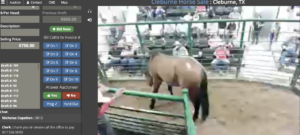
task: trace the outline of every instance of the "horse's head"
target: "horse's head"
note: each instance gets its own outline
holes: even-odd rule
[[[146,80],[146,81],[151,88],[153,84],[153,79],[147,66],[145,73],[144,71],[144,73]]]

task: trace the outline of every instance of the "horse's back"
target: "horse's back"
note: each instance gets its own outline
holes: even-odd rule
[[[198,61],[194,60],[189,57],[180,57],[164,55],[160,55],[160,57],[157,57],[150,62],[149,65],[151,69],[151,71],[154,75],[158,75],[162,81],[172,84],[178,84],[182,87],[187,88],[194,86],[197,87],[199,86],[205,72],[203,67]]]

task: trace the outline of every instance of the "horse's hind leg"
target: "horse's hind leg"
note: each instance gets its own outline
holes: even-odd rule
[[[209,101],[209,97],[207,89],[207,80],[203,80],[205,81],[202,81],[200,89],[200,103],[202,106],[202,121],[205,121],[209,115],[209,110],[210,106]]]
[[[160,81],[154,80],[153,91],[153,93],[158,93],[159,89],[160,86],[162,82]],[[154,109],[155,104],[156,100],[154,99],[155,98],[151,99],[150,109]]]
[[[193,99],[191,98],[190,98],[193,104],[194,108],[193,120],[194,122],[198,119],[200,106],[201,106],[200,98],[198,97],[197,97]],[[189,94],[191,94],[190,92]]]
[[[173,95],[173,89],[171,88],[173,88],[171,84],[170,86],[168,83],[168,89],[171,95]]]

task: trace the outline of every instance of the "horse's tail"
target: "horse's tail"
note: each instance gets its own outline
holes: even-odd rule
[[[209,115],[209,107],[210,109],[209,101],[208,88],[208,80],[206,72],[203,72],[203,77],[201,81],[200,87],[199,91],[200,90],[199,98],[200,102],[200,106],[202,106],[202,119],[204,122]]]

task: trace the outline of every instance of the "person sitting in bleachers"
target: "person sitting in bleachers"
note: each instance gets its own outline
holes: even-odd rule
[[[124,46],[124,49],[122,50],[120,55],[122,58],[120,62],[123,67],[124,70],[128,70],[130,74],[134,74],[136,66],[136,60],[132,57],[134,57],[134,50],[133,50],[131,45],[127,44],[129,45]]]
[[[235,7],[233,11],[233,12],[230,13],[228,17],[230,19],[241,19],[242,17],[238,9],[238,7]]]
[[[173,50],[173,56],[188,56],[189,55],[187,50],[183,44],[178,41],[177,40],[174,44],[175,48]]]
[[[118,47],[123,47],[127,44],[126,41],[126,37],[124,36],[119,40],[118,45]]]
[[[224,75],[224,70],[227,70],[228,67],[230,62],[227,58],[229,57],[230,53],[229,49],[228,49],[223,45],[221,45],[215,50],[214,55],[217,57],[211,62],[211,66],[214,70],[219,71],[220,75]]]
[[[165,11],[161,6],[157,6],[157,8],[155,12],[156,16],[156,17],[160,17],[164,19],[165,17]]]
[[[117,46],[112,46],[109,51],[108,54],[108,56],[109,62],[107,66],[108,66],[108,68],[120,66],[120,61],[121,59],[119,58],[121,51],[117,49]]]

